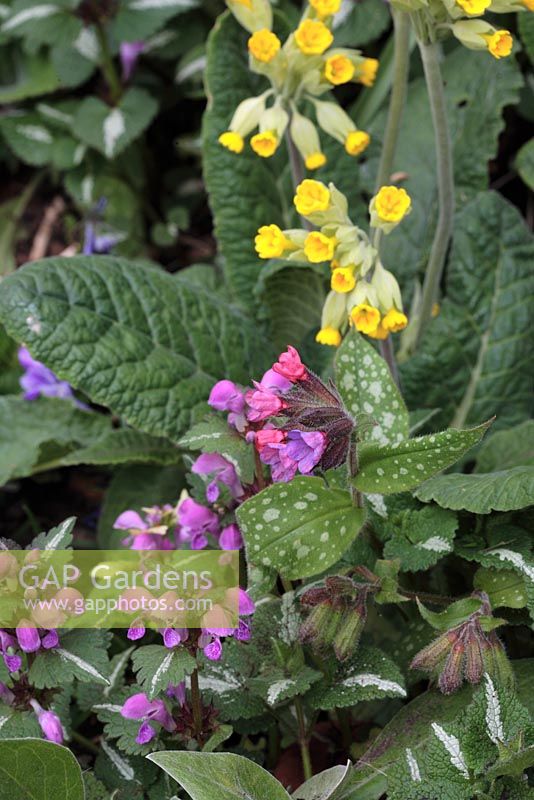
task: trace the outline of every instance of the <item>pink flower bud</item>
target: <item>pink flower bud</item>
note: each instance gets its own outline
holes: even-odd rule
[[[291,382],[295,382],[301,380],[307,376],[307,371],[305,367],[302,363],[298,352],[293,346],[288,346],[287,351],[281,354],[277,362],[273,366],[273,370]]]

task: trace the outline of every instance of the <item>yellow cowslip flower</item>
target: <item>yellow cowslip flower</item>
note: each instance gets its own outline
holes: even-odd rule
[[[316,335],[315,340],[317,342],[320,344],[338,347],[341,343],[341,335],[339,331],[332,327],[328,326],[320,329]]]
[[[470,16],[474,16],[483,14],[487,8],[491,5],[491,0],[456,0],[456,4],[461,7],[464,12]]]
[[[324,17],[335,14],[339,11],[341,4],[341,0],[309,0],[311,6],[316,12],[319,17]]]
[[[306,157],[305,161],[305,165],[308,170],[314,170],[319,168],[325,165],[327,160],[326,156],[321,152],[315,152]]]
[[[274,33],[267,29],[262,29],[254,32],[248,41],[248,49],[252,56],[259,61],[265,63],[270,63],[275,57],[279,51],[281,46],[281,41]]]
[[[411,199],[405,189],[394,186],[383,186],[374,199],[374,204],[376,212],[380,220],[384,222],[400,222],[409,211],[411,207]]]
[[[244,141],[242,136],[238,133],[231,131],[226,131],[219,136],[218,140],[220,144],[230,151],[238,154],[241,153],[244,147]]]
[[[280,228],[273,224],[260,227],[255,238],[255,249],[261,259],[280,258],[286,249],[293,249],[293,245]]]
[[[331,260],[334,254],[336,245],[336,241],[335,237],[329,237],[317,231],[312,231],[306,238],[304,244],[304,252],[307,259],[312,263],[319,263]]]
[[[509,56],[511,54],[513,45],[513,38],[508,30],[498,30],[491,34],[484,34],[483,37],[486,41],[489,52],[497,59]]]
[[[324,75],[327,81],[334,85],[340,85],[349,82],[353,77],[355,73],[355,67],[352,61],[345,55],[340,54],[328,57],[325,61],[324,70]]]
[[[294,204],[297,212],[303,216],[307,216],[313,213],[327,210],[330,205],[330,192],[326,186],[321,182],[310,179],[306,179],[297,186],[296,193],[294,197]]]
[[[356,80],[361,84],[367,87],[372,87],[375,81],[379,65],[379,60],[372,58],[366,58],[362,63],[358,65],[355,75]]]
[[[521,0],[522,4],[530,11],[534,11],[534,0]]]
[[[251,147],[256,154],[264,158],[270,157],[275,153],[279,143],[279,141],[275,131],[267,130],[256,134],[251,138],[250,143]]]
[[[371,139],[367,132],[358,130],[353,130],[347,136],[345,142],[345,149],[348,154],[352,156],[356,156],[362,153],[367,148],[370,143]]]
[[[378,328],[380,321],[380,311],[376,308],[366,303],[361,303],[353,308],[350,313],[350,320],[357,330],[368,335],[374,333]]]
[[[320,55],[325,52],[332,43],[334,37],[330,30],[322,21],[318,20],[305,19],[301,22],[294,35],[296,43],[301,52],[307,55]]]
[[[331,278],[331,289],[336,292],[341,293],[347,293],[353,290],[356,284],[353,267],[337,267],[332,271]]]
[[[389,336],[389,331],[385,328],[381,321],[374,331],[369,332],[367,335],[374,339],[384,340]]]
[[[399,311],[395,308],[391,308],[384,316],[382,319],[381,324],[386,331],[394,333],[404,329],[408,322],[407,316],[403,312]]]

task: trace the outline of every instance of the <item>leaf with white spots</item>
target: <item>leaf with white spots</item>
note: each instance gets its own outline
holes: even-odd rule
[[[364,511],[353,506],[350,493],[327,487],[321,478],[300,476],[289,483],[274,484],[248,500],[237,509],[237,519],[245,542],[248,562],[273,567],[290,580],[308,577],[320,573],[338,560],[358,533],[364,523]]]
[[[336,355],[336,385],[350,414],[355,417],[364,414],[371,418],[373,424],[362,432],[362,439],[383,444],[389,444],[407,439],[409,434],[409,419],[408,412],[401,394],[393,379],[386,363],[369,342],[356,332],[351,332],[344,340]]]
[[[149,699],[154,698],[170,684],[175,685],[179,683],[195,669],[196,663],[194,659],[184,647],[169,649],[162,645],[148,645],[140,648],[135,651],[132,657],[133,668],[136,673],[136,680]]]
[[[400,571],[415,571],[428,569],[453,550],[455,534],[458,526],[458,521],[455,513],[440,508],[436,506],[428,506],[418,510],[408,510],[392,516],[388,521],[391,538],[385,543],[384,556],[388,559],[400,559]]]
[[[364,443],[360,448],[359,472],[354,480],[355,487],[365,493],[374,493],[389,494],[411,490],[432,476],[455,463],[465,453],[480,440],[491,423],[490,420],[475,428],[465,430],[449,429],[439,433],[415,438],[391,445],[379,445],[372,443]]]
[[[157,103],[149,93],[141,89],[132,88],[124,93],[118,106],[112,108],[96,97],[87,97],[79,105],[74,118],[73,127],[74,134],[83,142],[93,147],[110,159],[118,155],[148,127],[157,112]]]
[[[330,671],[324,680],[312,687],[306,698],[312,708],[326,710],[336,707],[352,706],[358,702],[389,697],[404,698],[406,694],[404,680],[397,666],[380,650],[366,646],[358,648],[354,657],[347,663],[330,665]]]

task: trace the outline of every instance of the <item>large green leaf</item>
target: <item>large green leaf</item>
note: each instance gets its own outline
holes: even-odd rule
[[[246,544],[248,562],[274,567],[288,579],[304,578],[321,572],[337,561],[356,536],[364,521],[364,510],[353,506],[351,496],[348,492],[328,487],[321,478],[300,476],[289,483],[274,484],[248,500],[237,511],[238,522]]]
[[[97,402],[108,406],[134,426],[147,432],[177,440],[193,419],[207,409],[206,400],[215,381],[223,377],[247,382],[250,372],[257,372],[251,362],[253,353],[262,353],[256,331],[250,322],[238,311],[200,288],[176,279],[161,271],[118,258],[82,257],[52,259],[28,265],[3,281],[0,314],[9,333],[26,344],[34,356]]]
[[[411,490],[433,475],[454,464],[463,454],[480,441],[491,422],[487,422],[475,428],[464,430],[451,429],[438,433],[398,442],[391,446],[364,442],[359,451],[359,471],[354,480],[355,485],[361,492],[388,494]]]
[[[110,430],[110,420],[102,415],[80,409],[69,400],[52,398],[41,398],[30,402],[19,396],[0,397],[0,486],[12,478],[24,477],[47,468],[47,461],[59,462],[84,446],[90,447],[93,441],[102,437]]]
[[[363,414],[368,416],[373,424],[362,432],[361,438],[385,444],[392,444],[408,438],[409,432],[409,422],[408,413],[402,397],[393,379],[386,363],[369,342],[357,333],[350,333],[345,339],[336,356],[336,383],[349,412],[356,417]]]
[[[276,779],[256,763],[242,756],[229,753],[209,753],[179,752],[155,752],[147,757],[162,768],[186,790],[193,800],[233,800],[245,800],[249,798],[256,800],[289,800],[289,795]]]
[[[482,473],[506,469],[517,466],[534,465],[534,420],[529,420],[510,429],[497,432],[485,439],[478,451],[475,472]]]
[[[81,770],[74,755],[65,747],[51,742],[37,739],[13,739],[0,741],[0,800],[84,800],[84,790]]]
[[[534,495],[534,466],[520,466],[509,469],[485,474],[453,474],[436,476],[425,482],[416,492],[416,496],[423,502],[434,501],[444,508],[456,510],[464,510],[479,514],[488,514],[492,511],[510,511],[526,507],[532,504]]]
[[[409,407],[421,407],[423,398],[426,407],[443,409],[433,423],[459,427],[497,414],[496,426],[507,427],[519,423],[529,416],[531,400],[530,357],[533,345],[531,319],[525,298],[534,290],[530,266],[534,252],[534,245],[518,212],[496,193],[482,193],[466,206],[457,217],[452,251],[447,274],[446,295],[440,315],[431,322],[420,351],[402,369],[403,386]]]

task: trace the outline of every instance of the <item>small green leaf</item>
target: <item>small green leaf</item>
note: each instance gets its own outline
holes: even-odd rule
[[[351,332],[344,340],[336,355],[336,384],[348,410],[355,418],[363,414],[371,418],[372,425],[362,433],[362,439],[383,444],[398,443],[409,437],[409,419],[408,412],[401,394],[393,379],[387,364],[368,341],[358,333]]]
[[[274,484],[248,500],[237,509],[237,519],[246,544],[248,562],[274,567],[289,579],[303,578],[322,572],[338,560],[362,527],[364,520],[364,511],[353,506],[350,494],[342,490],[328,488],[321,478],[300,476],[289,483]]]
[[[429,610],[417,599],[417,604],[422,617],[435,629],[439,631],[446,631],[466,621],[470,615],[474,613],[480,609],[481,603],[480,599],[474,598],[466,598],[457,601],[448,606],[446,610],[442,612],[433,612]]]
[[[70,683],[75,678],[83,682],[91,682],[106,686],[110,684],[107,677],[109,670],[109,663],[106,650],[108,645],[108,634],[101,630],[89,630],[79,629],[60,636],[60,646],[49,650],[42,650],[36,655],[29,672],[30,683],[37,688],[47,688],[56,687],[64,683]]]
[[[46,533],[41,533],[31,542],[31,549],[54,550],[66,550],[72,543],[72,532],[76,521],[76,517],[70,517]]]
[[[215,731],[202,748],[202,752],[210,753],[215,750],[232,735],[233,729],[231,725],[220,725],[218,729]]]
[[[516,167],[522,179],[529,189],[534,190],[534,139],[530,139],[527,143],[522,146],[518,152],[516,158]]]
[[[182,437],[179,443],[183,448],[195,451],[200,450],[207,453],[218,452],[234,465],[243,483],[252,483],[254,479],[254,450],[235,430],[231,428],[221,416],[213,415],[210,419],[196,424]]]
[[[133,668],[137,675],[137,681],[150,700],[171,684],[175,685],[183,681],[186,676],[192,673],[196,666],[196,661],[184,647],[169,649],[161,645],[150,645],[141,647],[135,651],[132,657]]]
[[[493,569],[481,568],[477,570],[473,579],[473,588],[484,591],[488,595],[492,608],[504,607],[513,608],[524,608],[528,602],[524,579],[514,571],[510,570],[497,571]]]
[[[428,506],[419,510],[405,511],[393,516],[388,522],[392,535],[385,545],[383,554],[387,558],[400,558],[402,571],[414,571],[425,570],[437,563],[439,559],[452,552],[455,534],[458,526],[458,520],[454,513],[435,506]]]
[[[397,603],[407,601],[407,598],[399,594],[398,590],[399,584],[398,575],[400,568],[400,559],[394,559],[390,560],[377,560],[372,571],[380,578],[380,589],[375,596],[375,601],[380,604],[385,603]]]
[[[276,779],[256,763],[242,756],[229,753],[200,753],[175,751],[153,753],[147,757],[170,775],[186,790],[193,800],[237,800],[289,800],[289,795]]]
[[[66,747],[47,741],[36,739],[14,739],[0,741],[0,799],[5,800],[25,799],[32,800],[84,800],[84,790],[81,770],[75,757]]]
[[[452,465],[466,452],[481,439],[492,421],[489,421],[475,428],[464,430],[451,429],[435,434],[419,437],[390,445],[379,445],[367,443],[360,447],[360,456],[359,471],[354,480],[355,485],[361,492],[388,494],[411,490],[436,473]]]

